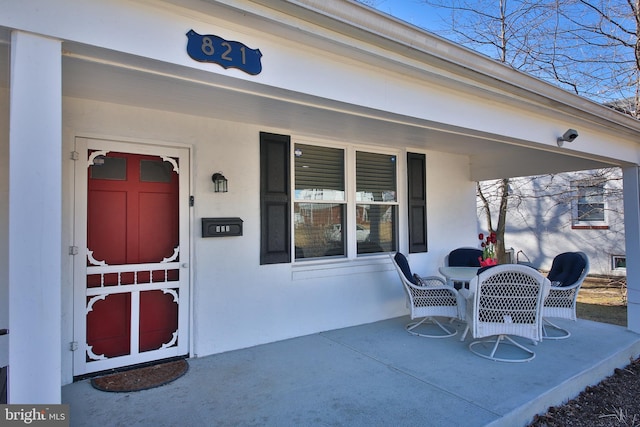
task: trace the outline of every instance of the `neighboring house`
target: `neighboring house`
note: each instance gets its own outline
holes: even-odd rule
[[[511,248],[514,261],[525,261],[544,269],[549,269],[553,259],[557,254],[568,251],[583,251],[588,255],[590,262],[590,274],[605,276],[626,276],[625,240],[622,171],[618,168],[611,168],[529,177],[514,178],[510,180],[511,197],[507,215],[507,228],[505,234],[505,246]],[[484,217],[480,216],[481,224]],[[495,205],[492,210],[497,211]]]
[[[388,254],[403,251],[418,274],[435,274],[452,248],[477,244],[475,181],[620,166],[624,177],[626,257],[640,257],[640,125],[636,120],[567,92],[355,2],[343,0],[92,0],[0,0],[0,305],[0,329],[9,328],[9,336],[0,336],[0,362],[9,364],[9,403],[60,403],[62,385],[81,375],[176,356],[198,357],[328,330],[406,315],[405,298]],[[629,264],[629,329],[640,332],[640,273]],[[555,140],[570,127],[580,132],[578,140],[559,148]]]

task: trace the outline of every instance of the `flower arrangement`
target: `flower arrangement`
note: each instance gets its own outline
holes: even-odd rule
[[[483,233],[479,233],[478,237],[481,242],[482,253],[482,257],[478,257],[481,267],[497,265],[498,262],[495,251],[496,237],[496,232],[492,232],[485,237]]]

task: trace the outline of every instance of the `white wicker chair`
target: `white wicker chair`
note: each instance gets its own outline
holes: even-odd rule
[[[589,271],[589,261],[587,255],[582,252],[567,252],[558,255],[553,259],[552,267],[547,276],[552,285],[549,294],[545,300],[542,313],[543,317],[543,333],[545,339],[563,339],[567,338],[571,335],[569,331],[551,322],[548,318],[561,318],[576,321],[576,301],[579,290]],[[552,335],[550,330],[556,331]]]
[[[399,275],[407,296],[407,305],[410,310],[411,320],[422,319],[408,324],[404,327],[410,334],[433,338],[444,338],[456,335],[457,330],[451,327],[447,327],[437,320],[435,316],[456,319],[460,317],[459,302],[465,302],[454,288],[446,285],[445,280],[437,276],[429,276],[420,278],[424,285],[418,284],[416,278],[411,272],[408,262],[403,254],[397,253],[396,255],[390,254],[391,259]],[[428,326],[429,322],[435,324],[444,334],[427,333],[426,328],[421,328],[422,332],[418,332],[418,326]]]
[[[475,340],[469,345],[469,349],[478,356],[498,361],[511,362],[522,362],[532,360],[536,353],[510,337],[515,336],[531,339],[535,344],[542,340],[542,305],[551,283],[536,270],[526,266],[511,264],[506,264],[492,267],[482,272],[470,282],[469,295],[466,318],[468,323],[463,339],[469,330]],[[510,346],[501,348],[501,344]],[[481,338],[493,337],[488,339]]]

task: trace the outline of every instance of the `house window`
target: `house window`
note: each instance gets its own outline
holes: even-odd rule
[[[346,257],[397,250],[397,168],[395,155],[356,151],[350,162],[346,162],[349,152],[345,149],[303,144],[294,144],[294,174],[293,233],[296,259],[305,259],[335,256]],[[355,176],[355,185],[348,194],[347,176]]]
[[[356,157],[356,237],[358,254],[392,251],[396,249],[397,199],[396,182],[396,156],[392,155],[357,151]]]
[[[345,154],[343,149],[330,148],[296,143],[294,151],[294,180],[295,184],[294,199],[294,230],[295,258],[315,258],[327,256],[342,256],[346,255],[345,242],[345,217],[346,211],[344,158]]]
[[[580,227],[595,228],[606,227],[605,206],[605,191],[604,182],[598,183],[589,182],[574,184],[576,193],[576,198],[572,208],[573,224],[574,228],[582,228]]]
[[[612,258],[612,269],[615,270],[626,270],[626,256],[618,255],[613,255]]]

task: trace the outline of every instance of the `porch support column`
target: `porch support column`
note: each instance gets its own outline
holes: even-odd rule
[[[10,111],[9,210],[9,357],[8,402],[18,404],[56,404],[61,402],[61,252],[63,248],[61,237],[61,135],[62,99],[61,42],[29,33],[14,31],[11,35]]]
[[[630,166],[623,168],[623,184],[624,212],[626,256],[627,286],[627,323],[630,330],[640,333],[640,264],[636,261],[640,259],[640,170],[638,166]]]

